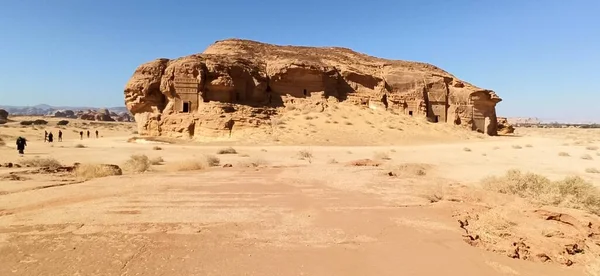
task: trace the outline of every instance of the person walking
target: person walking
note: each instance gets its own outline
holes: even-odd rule
[[[53,142],[53,136],[52,132],[49,132],[48,137],[48,142],[51,143]]]
[[[90,138],[90,132],[91,131],[87,130],[87,138]]]
[[[99,132],[97,129],[95,132],[96,138],[99,138]]]
[[[62,132],[60,129],[58,132],[58,141],[61,142],[62,142]]]
[[[19,136],[16,141],[17,148],[19,153],[21,156],[24,155],[24,150],[26,145],[26,139],[20,136]]]
[[[80,133],[80,140],[84,139],[83,138],[83,131],[80,131],[79,135]]]
[[[44,138],[44,142],[46,142],[47,141],[48,133],[49,132],[45,131]]]

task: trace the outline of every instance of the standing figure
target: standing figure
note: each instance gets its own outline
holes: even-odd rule
[[[62,142],[62,132],[63,131],[59,130],[58,135],[58,141],[61,142]]]
[[[80,133],[80,140],[82,140],[83,136],[83,131],[80,131],[79,135]]]
[[[90,138],[90,132],[91,131],[87,130],[87,138]]]
[[[48,135],[48,142],[51,143],[53,142],[53,135],[51,131]]]
[[[95,132],[96,138],[98,138],[99,137],[99,133],[97,129]]]
[[[44,142],[46,142],[47,141],[48,133],[49,132],[45,131],[44,138]]]
[[[26,145],[26,139],[22,137],[18,137],[16,141],[17,148],[20,155],[22,155],[24,154],[24,150]]]

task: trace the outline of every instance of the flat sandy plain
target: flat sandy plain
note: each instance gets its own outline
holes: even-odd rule
[[[51,119],[47,127],[21,127],[17,122],[28,118],[14,117],[12,122],[0,127],[0,136],[7,144],[0,147],[0,164],[34,158],[53,158],[66,165],[93,163],[124,164],[132,154],[143,154],[152,159],[161,157],[164,161],[143,173],[128,173],[84,181],[71,176],[29,172],[35,168],[0,168],[0,275],[462,275],[600,275],[600,218],[587,211],[541,204],[513,195],[502,194],[483,188],[482,179],[491,176],[501,176],[511,169],[535,173],[556,180],[575,175],[597,186],[600,181],[600,152],[600,130],[570,129],[520,129],[512,136],[485,137],[465,132],[451,135],[451,126],[440,126],[428,135],[404,135],[397,143],[351,146],[358,138],[344,131],[345,123],[321,136],[301,135],[308,138],[294,145],[294,135],[304,129],[293,122],[287,122],[288,130],[280,129],[281,135],[268,143],[219,141],[207,143],[184,143],[128,142],[135,128],[135,123],[87,123],[73,119],[64,129],[64,142],[43,143],[43,129],[57,133],[56,120]],[[362,139],[392,141],[398,136],[398,127],[381,126],[373,117],[375,128],[367,134],[370,123],[360,126]],[[206,155],[218,156],[221,165],[199,171],[177,171],[177,165]],[[21,134],[30,140],[24,157],[18,157],[13,140]],[[370,158],[380,166],[354,166],[352,161]],[[92,138],[80,140],[77,132],[86,128],[92,130]],[[219,149],[232,146],[238,154],[216,154]],[[325,129],[326,121],[309,120],[313,127]],[[9,173],[20,173],[21,179],[10,179]],[[100,130],[100,137],[95,139],[94,129]]]

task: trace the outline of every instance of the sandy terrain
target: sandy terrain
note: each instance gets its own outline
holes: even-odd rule
[[[276,138],[258,145],[229,142],[162,144],[130,141],[135,124],[105,123],[92,127],[75,120],[64,129],[64,142],[43,143],[43,127],[21,127],[15,122],[0,127],[0,136],[8,144],[0,149],[0,163],[18,163],[33,157],[51,157],[67,165],[74,163],[104,163],[122,165],[134,154],[143,154],[151,158],[161,157],[165,161],[144,173],[129,173],[84,181],[68,175],[23,172],[33,168],[0,168],[0,177],[22,171],[23,180],[0,179],[0,275],[595,275],[600,275],[600,249],[600,218],[587,211],[539,204],[516,196],[501,194],[482,188],[482,178],[494,175],[500,176],[513,168],[559,180],[567,176],[577,176],[597,186],[600,181],[600,173],[592,173],[593,169],[600,169],[600,130],[566,129],[519,129],[515,136],[485,137],[465,132],[451,133],[452,126],[439,125],[435,131],[419,135],[399,134],[369,114],[361,123],[363,141],[380,138],[389,145],[352,146],[360,139],[341,128],[340,135],[301,132],[303,126],[290,120]],[[217,156],[222,164],[233,164],[196,171],[179,172],[174,165],[207,155]],[[20,134],[30,139],[24,157],[18,157],[13,139]],[[101,137],[80,140],[77,134],[82,127],[100,131]],[[377,161],[381,166],[350,166],[349,162],[367,158]],[[216,155],[216,151],[232,145],[238,154]],[[304,121],[318,126],[327,124],[324,118]],[[311,138],[291,146],[298,135]],[[421,122],[399,122],[418,125],[404,129],[419,129]],[[57,127],[46,127],[56,134]],[[571,247],[578,243],[582,251]],[[300,158],[299,152],[311,153]]]

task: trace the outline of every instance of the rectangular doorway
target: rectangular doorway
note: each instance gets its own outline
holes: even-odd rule
[[[183,102],[182,112],[185,113],[189,113],[190,111],[190,102]]]

